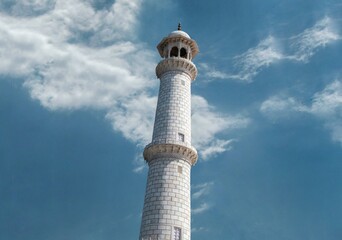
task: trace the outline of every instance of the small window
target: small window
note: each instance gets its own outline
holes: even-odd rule
[[[180,57],[185,58],[187,58],[187,52],[185,48],[181,48],[180,53]]]
[[[178,166],[178,173],[182,174],[182,166]]]
[[[173,47],[171,50],[170,55],[170,57],[178,57],[178,48],[177,47]]]
[[[181,80],[181,83],[184,87],[185,85],[185,81],[183,80]]]
[[[184,134],[180,133],[178,133],[178,139],[179,141],[184,142]]]
[[[174,227],[174,236],[173,240],[181,240],[181,228],[177,227]]]

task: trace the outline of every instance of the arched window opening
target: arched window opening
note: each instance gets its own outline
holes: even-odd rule
[[[178,48],[177,47],[173,47],[171,50],[170,55],[170,57],[178,57]]]
[[[185,48],[181,48],[180,53],[180,57],[185,58],[187,58],[187,52]]]

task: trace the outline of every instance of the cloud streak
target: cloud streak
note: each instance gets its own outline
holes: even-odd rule
[[[316,23],[313,27],[307,29],[303,32],[291,38],[291,48],[295,51],[294,55],[289,57],[297,61],[308,62],[311,57],[320,49],[333,42],[341,39],[341,37],[338,33],[336,29],[335,25],[332,19],[328,17],[326,17]]]
[[[207,203],[202,203],[201,205],[196,208],[194,208],[190,211],[194,214],[199,214],[204,212],[210,209],[212,207]]]
[[[196,205],[198,206],[191,209],[193,210],[191,210],[193,214],[200,214],[205,212],[209,210],[213,205],[211,202],[210,204],[206,201],[204,201],[208,196],[214,184],[214,182],[205,182],[203,183],[191,186],[192,191],[194,191],[192,194],[192,198],[194,205]],[[207,230],[201,227],[199,228],[195,228],[191,231],[200,231]],[[198,203],[200,199],[202,203],[198,204]]]
[[[311,113],[323,120],[325,123],[326,128],[330,130],[331,134],[333,140],[340,143],[342,147],[342,80],[335,80],[324,88],[321,92],[316,93],[313,97],[313,102],[311,108]]]
[[[209,194],[212,187],[214,183],[212,182],[206,182],[204,183],[192,186],[192,190],[195,192],[192,195],[192,197],[194,200],[202,197]]]
[[[277,38],[273,36],[269,36],[259,42],[257,46],[250,48],[245,52],[233,58],[233,68],[232,73],[230,73],[218,70],[206,63],[201,63],[200,67],[203,71],[203,75],[209,79],[208,81],[215,79],[233,79],[246,82],[251,82],[255,76],[259,74],[264,69],[280,61],[287,60],[297,62],[302,62],[307,63],[312,56],[320,49],[326,47],[327,45],[342,39],[337,30],[336,23],[330,17],[326,17],[314,23],[314,26],[306,29],[300,34],[290,37],[285,41]],[[284,49],[290,49],[285,53]]]
[[[310,114],[320,119],[324,122],[324,125],[331,133],[332,140],[338,142],[342,145],[342,84],[341,80],[336,80],[331,83],[327,85],[323,90],[314,94],[310,105],[305,105],[301,103],[293,97],[283,96],[273,96],[263,102],[260,107],[260,111],[267,117],[273,119],[279,119],[290,116],[295,113],[300,112]]]
[[[248,49],[245,53],[234,57],[235,63],[234,62],[235,68],[239,70],[239,73],[234,78],[244,81],[250,81],[255,76],[264,68],[280,60],[284,59],[283,55],[278,48],[276,39],[272,36],[270,36],[260,42],[256,47]]]

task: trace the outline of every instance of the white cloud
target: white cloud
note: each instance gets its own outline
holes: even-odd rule
[[[267,67],[271,64],[284,58],[283,54],[280,51],[275,38],[270,36],[260,42],[256,47],[248,49],[245,53],[235,57],[235,66],[239,71],[238,75],[235,77],[241,80],[249,81],[260,72],[263,68]]]
[[[114,130],[120,132],[128,139],[139,144],[146,144],[151,136],[156,97],[150,97],[147,93],[150,88],[158,86],[154,72],[156,52],[146,48],[145,44],[131,41],[137,24],[137,17],[140,7],[140,1],[117,0],[109,9],[96,10],[86,1],[72,0],[68,1],[60,0],[54,2],[52,8],[49,1],[18,1],[12,4],[6,15],[0,12],[0,55],[2,60],[0,64],[0,74],[19,77],[24,79],[24,85],[29,91],[32,98],[37,100],[46,108],[52,110],[75,110],[83,108],[100,109],[106,111],[106,118],[112,122]],[[143,168],[141,162],[133,160],[134,171],[139,173]],[[28,12],[29,8],[36,9],[45,7],[50,9],[44,13]],[[89,33],[89,40],[82,37],[82,33]],[[32,7],[22,7],[19,14],[19,5]],[[18,16],[31,16],[23,18]]]
[[[157,97],[150,94],[152,88],[157,88],[158,82],[155,78],[154,70],[156,63],[156,52],[147,48],[145,44],[134,40],[133,34],[138,25],[138,17],[141,6],[141,1],[118,0],[108,9],[97,10],[92,6],[91,1],[71,0],[46,1],[42,0],[13,1],[6,13],[0,11],[0,55],[2,60],[0,64],[0,74],[22,78],[32,98],[39,101],[43,107],[53,111],[60,110],[74,110],[88,108],[99,109],[105,112],[106,117],[112,124],[114,130],[122,133],[124,137],[141,147],[151,141],[153,123]],[[193,96],[193,137],[194,143],[203,159],[207,159],[212,156],[230,149],[231,140],[217,139],[217,135],[228,130],[247,126],[248,119],[241,117],[221,116],[203,97]],[[136,165],[135,172],[141,171],[141,165]],[[32,12],[30,9],[39,9]]]
[[[114,129],[122,133],[124,137],[136,143],[142,147],[146,145],[151,141],[152,137],[153,123],[155,114],[155,110],[157,102],[157,97],[151,97],[145,94],[141,94],[137,96],[132,96],[129,98],[125,99],[125,101],[109,110],[108,114],[106,116],[112,123]]]
[[[321,92],[316,93],[313,97],[313,102],[311,111],[316,115],[323,117],[329,117],[333,115],[336,115],[337,112],[341,112],[342,110],[342,82],[338,80],[336,80],[326,86]]]
[[[316,23],[313,27],[307,29],[298,35],[291,38],[292,44],[291,42],[291,46],[295,51],[295,55],[294,53],[293,59],[300,61],[306,62],[317,52],[319,48],[325,47],[328,44],[341,39],[339,35],[332,19],[328,17],[326,17]]]
[[[191,189],[195,192],[192,194],[192,198],[194,199],[197,199],[204,196],[209,194],[210,190],[214,183],[212,182],[207,182],[205,183],[204,183],[192,186],[192,188]]]
[[[322,91],[315,94],[313,98],[313,102],[311,108],[311,113],[324,120],[325,122],[325,126],[331,131],[332,139],[338,142],[342,145],[342,81],[335,80],[335,81],[325,87]]]
[[[196,208],[194,208],[191,210],[193,214],[199,214],[204,212],[211,208],[211,207],[212,206],[207,203],[203,203],[201,204],[200,205],[200,206]]]
[[[276,119],[282,118],[285,116],[289,116],[294,113],[299,112],[304,112],[312,115],[319,118],[323,121],[325,126],[331,133],[332,139],[342,145],[342,81],[336,80],[326,86],[323,90],[313,95],[313,99],[311,105],[306,105],[302,104],[293,97],[279,96],[273,96],[263,102],[260,107],[260,110],[264,115],[273,119],[278,118]]]
[[[208,159],[216,154],[221,153],[230,149],[230,145],[233,140],[222,140],[217,138],[217,135],[230,130],[242,128],[246,127],[249,123],[250,120],[248,118],[240,116],[225,116],[215,111],[214,107],[209,105],[207,101],[203,97],[197,96],[192,96],[192,133],[193,145],[198,149],[203,160],[207,160]]]
[[[140,11],[142,1],[136,0],[117,0],[109,11],[104,10],[99,13],[97,17],[98,21],[98,28],[101,30],[93,37],[92,42],[97,43],[95,42],[101,41],[110,42],[114,40],[127,39],[127,36],[134,40],[134,35],[138,22],[137,18]]]
[[[146,50],[146,46],[140,43],[131,42],[127,35],[133,28],[133,17],[137,10],[138,3],[123,1],[116,1],[111,10],[96,11],[86,2],[71,0],[67,4],[63,1],[56,1],[54,9],[44,15],[24,19],[0,14],[0,29],[1,37],[0,41],[1,51],[0,74],[21,77],[25,78],[25,86],[30,92],[32,98],[39,100],[43,106],[51,110],[88,108],[105,109],[111,109],[132,96],[141,95],[147,88],[156,86],[156,81],[152,80],[154,64],[154,53],[150,50]],[[106,18],[109,14],[114,21],[123,19],[115,13],[116,8],[126,12],[129,17],[124,27],[116,26],[121,39],[109,46],[99,47],[94,47],[81,44],[69,43],[75,29],[79,31],[92,29],[100,35],[104,28],[100,16]]]

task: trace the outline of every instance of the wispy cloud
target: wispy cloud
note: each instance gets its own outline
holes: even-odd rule
[[[232,75],[231,75],[225,72],[220,71],[211,66],[207,63],[199,63],[198,65],[200,74],[205,76],[206,78],[204,79],[208,82],[212,81],[214,79],[226,79],[233,78],[236,76]]]
[[[314,94],[310,105],[306,105],[301,103],[293,97],[285,96],[273,96],[268,99],[262,103],[260,107],[260,111],[266,116],[272,119],[276,119],[283,118],[297,112],[303,112],[314,116],[320,119],[324,122],[325,127],[331,132],[332,139],[342,145],[342,83],[340,80],[336,80],[326,86],[323,90]]]
[[[212,206],[207,203],[203,203],[201,204],[196,208],[194,208],[191,210],[193,214],[199,214],[204,212],[211,208],[211,207]]]
[[[326,86],[321,92],[317,92],[313,97],[313,102],[311,110],[315,115],[323,117],[328,117],[332,115],[335,115],[336,111],[342,111],[342,81],[340,80],[336,80]]]
[[[313,27],[307,29],[303,32],[291,38],[291,46],[295,52],[294,56],[290,56],[294,59],[298,61],[308,62],[309,58],[313,56],[317,52],[319,48],[325,47],[328,44],[341,39],[341,36],[338,34],[337,29],[332,19],[328,17],[326,17],[316,23]]]
[[[215,139],[209,143],[201,152],[201,157],[202,155],[203,160],[208,160],[211,158],[209,157],[214,157],[219,154],[230,150],[232,149],[232,144],[235,140],[234,139],[224,140],[219,139]]]
[[[213,79],[234,79],[247,82],[250,82],[262,69],[267,67],[271,64],[284,58],[277,45],[277,40],[273,36],[269,36],[263,40],[255,47],[248,49],[246,52],[234,57],[233,62],[234,68],[232,73],[230,73],[218,70],[206,63],[202,63],[199,65],[203,75],[207,77],[209,82]]]
[[[197,199],[205,195],[209,194],[210,191],[214,183],[212,182],[208,182],[204,183],[192,186],[192,190],[195,192],[192,194],[192,198],[194,199]]]
[[[236,78],[245,81],[249,81],[260,72],[263,68],[267,67],[271,64],[284,58],[283,54],[282,54],[278,48],[276,39],[272,36],[270,36],[260,42],[256,47],[249,49],[244,53],[235,57],[235,66],[239,71]]]
[[[311,113],[325,121],[325,126],[331,131],[332,139],[338,142],[342,145],[342,80],[335,80],[330,84],[325,87],[321,92],[316,93],[313,97],[313,103],[311,107]]]
[[[329,44],[342,39],[337,30],[338,28],[334,20],[328,17],[326,17],[314,23],[314,26],[306,29],[302,32],[285,40],[283,39],[278,39],[273,36],[269,36],[259,42],[257,46],[250,48],[245,52],[233,58],[233,69],[230,71],[222,71],[213,67],[206,63],[201,63],[200,66],[203,75],[208,78],[208,82],[214,79],[233,79],[247,82],[251,82],[258,73],[271,65],[283,60],[286,60],[305,63],[320,49],[325,47]],[[284,51],[284,49],[288,49],[288,51]]]
[[[142,155],[141,154],[141,153],[138,154],[136,154],[134,159],[133,161],[133,165],[134,167],[132,171],[135,173],[142,173],[145,168],[146,170],[147,166],[144,160]]]
[[[191,229],[192,234],[193,233],[202,232],[204,231],[205,232],[209,231],[208,228],[204,227],[195,227]]]
[[[205,199],[210,192],[214,184],[214,182],[210,181],[212,182],[207,182],[196,185],[191,186],[191,189],[195,192],[192,194],[193,204],[193,205],[197,206],[197,207],[192,208],[192,213],[195,214],[199,214],[204,212],[210,209],[213,205],[214,204],[209,204]],[[202,203],[198,204],[198,203],[200,199]]]
[[[281,52],[278,45],[277,39],[272,36],[266,37],[268,38],[261,40],[257,46],[249,49],[245,52],[233,58],[233,68],[230,73],[225,71],[218,70],[206,63],[201,63],[199,67],[203,74],[207,79],[207,81],[211,81],[214,79],[233,79],[246,82],[251,82],[256,75],[263,69],[276,62],[285,58],[285,57]]]
[[[302,104],[293,97],[288,96],[284,95],[275,95],[266,100],[262,103],[260,107],[260,111],[265,115],[270,118],[275,119],[282,117],[284,117],[292,112],[308,112],[309,108]]]

